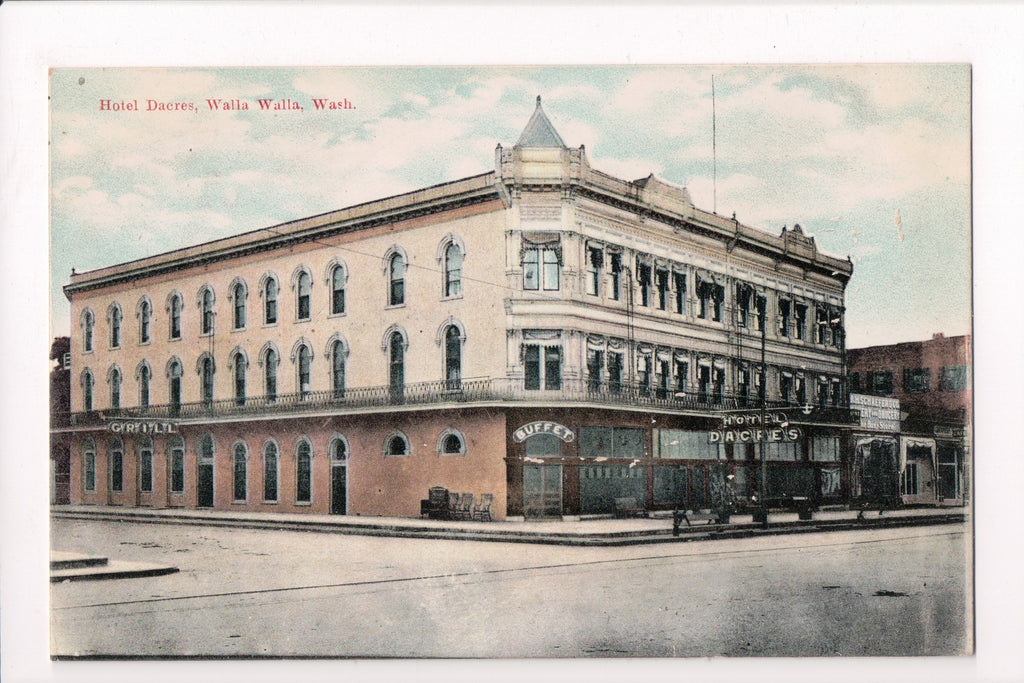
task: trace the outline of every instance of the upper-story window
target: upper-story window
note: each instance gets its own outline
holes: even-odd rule
[[[311,296],[312,278],[308,271],[302,269],[298,274],[296,281],[296,316],[297,320],[309,320],[311,316]]]
[[[181,330],[183,303],[181,295],[176,293],[172,293],[169,298],[168,302],[169,322],[169,339],[176,340],[181,338]]]
[[[244,282],[240,280],[236,280],[233,284],[231,289],[232,307],[232,327],[236,330],[240,330],[246,328],[247,314],[247,288]]]
[[[280,358],[277,352],[274,348],[268,346],[263,354],[264,374],[264,390],[266,398],[270,401],[275,401],[277,394],[277,370]]]
[[[604,352],[598,349],[587,349],[587,380],[588,391],[593,392],[598,392],[601,390],[603,378]]]
[[[830,383],[828,379],[824,377],[819,377],[817,383],[817,402],[819,406],[823,407],[828,405],[829,399],[829,395]]]
[[[781,371],[779,375],[779,394],[782,400],[787,403],[791,403],[794,397],[793,392],[794,387],[793,374],[788,371]]]
[[[927,393],[931,387],[931,372],[930,368],[906,368],[903,372],[904,393]]]
[[[659,310],[667,311],[669,307],[670,273],[668,269],[657,269],[655,273],[655,280],[657,291],[657,305]]]
[[[344,265],[340,264],[336,264],[331,267],[329,277],[329,281],[331,292],[331,315],[339,315],[345,313],[346,299],[345,290],[347,278],[347,274]]]
[[[698,277],[697,281],[698,317],[702,319],[709,319],[716,322],[720,322],[722,318],[722,306],[724,302],[724,286],[715,282],[713,279],[704,279]]]
[[[149,366],[144,360],[138,366],[136,374],[139,386],[139,407],[148,409],[150,401],[150,381],[152,374]]]
[[[609,257],[610,295],[612,299],[618,301],[621,297],[622,269],[622,257],[621,253],[615,252],[610,252]]]
[[[302,398],[306,398],[311,392],[311,369],[312,353],[309,345],[304,342],[300,342],[292,359],[296,362],[297,378],[297,388],[298,392]]]
[[[793,330],[793,338],[800,340],[805,339],[805,334],[807,315],[807,305],[800,303],[795,303],[793,309],[794,309]]]
[[[389,284],[388,295],[388,306],[394,306],[403,305],[405,302],[405,286],[406,264],[404,256],[400,253],[393,253],[388,260],[388,280]]]
[[[651,306],[652,269],[650,265],[642,263],[638,261],[636,265],[637,281],[640,299],[639,305],[645,307]]]
[[[894,383],[893,372],[890,370],[876,370],[867,373],[866,382],[866,388],[869,393],[874,395],[889,396],[893,395],[894,391]]]
[[[968,373],[968,369],[966,365],[942,366],[940,377],[940,391],[963,391],[967,389],[969,384]]]
[[[778,335],[785,337],[790,336],[790,311],[791,301],[780,297],[778,300]]]
[[[172,414],[179,410],[181,403],[182,387],[181,387],[183,371],[181,363],[175,357],[168,363],[167,374],[169,382],[168,386],[169,394],[169,403],[171,408]]]
[[[119,348],[121,344],[121,334],[123,315],[120,306],[114,302],[108,310],[108,317],[110,332],[110,348]]]
[[[835,348],[839,349],[842,348],[844,341],[844,330],[842,322],[842,317],[841,313],[837,311],[833,311],[829,322],[831,333],[831,345]]]
[[[344,397],[346,382],[346,360],[348,352],[347,348],[344,342],[340,339],[336,339],[329,344],[329,356],[331,360],[332,373],[331,374],[332,390],[334,398],[339,399]]]
[[[678,271],[672,271],[674,302],[674,312],[683,315],[686,313],[686,274]]]
[[[83,352],[88,353],[93,351],[93,342],[95,322],[95,317],[91,310],[87,309],[82,313],[83,345]]]
[[[736,287],[736,319],[737,325],[741,328],[747,328],[749,324],[751,299],[752,291],[749,285],[740,282]]]
[[[144,298],[139,301],[137,313],[139,322],[139,344],[146,344],[150,342],[151,332],[151,328],[152,306],[147,298]]]
[[[561,346],[528,344],[524,346],[524,387],[528,390],[556,390],[561,389]]]
[[[269,325],[276,324],[278,315],[278,296],[279,286],[275,276],[269,275],[265,277],[261,293],[264,300],[264,324]]]
[[[110,403],[110,408],[117,409],[121,407],[121,389],[122,377],[119,369],[116,365],[111,367],[108,373],[108,381],[110,389],[109,393]]]
[[[527,290],[536,290],[557,291],[560,287],[560,248],[554,245],[528,245],[523,250],[521,259],[523,270],[523,287]]]
[[[823,306],[817,306],[815,312],[815,333],[814,342],[823,345],[827,343],[827,331],[829,324],[829,317],[828,310]]]
[[[395,330],[388,335],[389,373],[389,384],[392,400],[398,400],[404,397],[405,373],[405,361],[406,341],[401,331]]]
[[[457,326],[453,324],[449,325],[445,333],[445,374],[446,388],[451,389],[457,388],[461,385],[462,363],[462,337],[461,332]]]
[[[213,358],[207,353],[204,353],[199,362],[199,371],[201,382],[201,400],[207,404],[212,404],[214,397],[214,384],[215,366]]]
[[[248,364],[245,354],[239,349],[236,349],[232,358],[232,367],[234,378],[234,396],[237,405],[244,405],[246,398],[246,372]]]
[[[90,369],[85,369],[82,373],[81,380],[83,403],[83,411],[93,411],[93,393],[95,380]]]
[[[608,387],[612,393],[618,393],[622,390],[623,372],[623,354],[613,351],[609,351],[607,359]]]
[[[601,247],[590,245],[587,249],[586,293],[595,297],[600,295],[600,285],[601,279],[600,275],[603,262],[603,252]]]
[[[461,247],[453,241],[445,248],[444,261],[444,297],[449,298],[454,298],[462,295],[462,278],[463,252]]]
[[[204,286],[200,291],[199,298],[199,302],[201,313],[201,334],[206,336],[214,333],[214,310],[215,298],[213,290],[208,286]]]

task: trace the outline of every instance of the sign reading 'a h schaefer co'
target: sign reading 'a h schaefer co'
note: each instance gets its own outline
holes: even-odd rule
[[[521,442],[530,437],[540,434],[551,434],[568,443],[574,441],[576,437],[574,431],[567,427],[558,423],[547,421],[535,421],[522,426],[513,432],[513,437],[516,442]]]

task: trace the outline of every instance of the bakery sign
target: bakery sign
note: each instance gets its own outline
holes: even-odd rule
[[[542,434],[550,434],[555,436],[567,443],[572,442],[576,439],[575,431],[559,423],[548,421],[535,421],[522,426],[515,430],[513,434],[513,438],[518,444],[531,437]]]

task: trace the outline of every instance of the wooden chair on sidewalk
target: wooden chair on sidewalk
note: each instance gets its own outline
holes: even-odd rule
[[[482,494],[478,503],[473,507],[472,514],[472,519],[479,521],[492,521],[491,509],[493,502],[494,494]]]

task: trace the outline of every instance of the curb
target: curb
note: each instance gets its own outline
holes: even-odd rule
[[[680,529],[680,536],[672,536],[671,522],[663,529],[605,532],[589,534],[564,534],[514,530],[497,530],[417,527],[384,524],[378,525],[351,524],[296,520],[261,520],[248,518],[234,519],[215,516],[169,516],[109,511],[65,511],[53,510],[51,518],[182,525],[360,535],[364,536],[515,543],[528,543],[588,547],[607,547],[714,540],[785,534],[842,531],[877,528],[890,528],[964,523],[967,517],[963,512],[907,516],[894,515],[867,519],[816,520],[773,523],[766,528],[758,524],[709,524]]]

